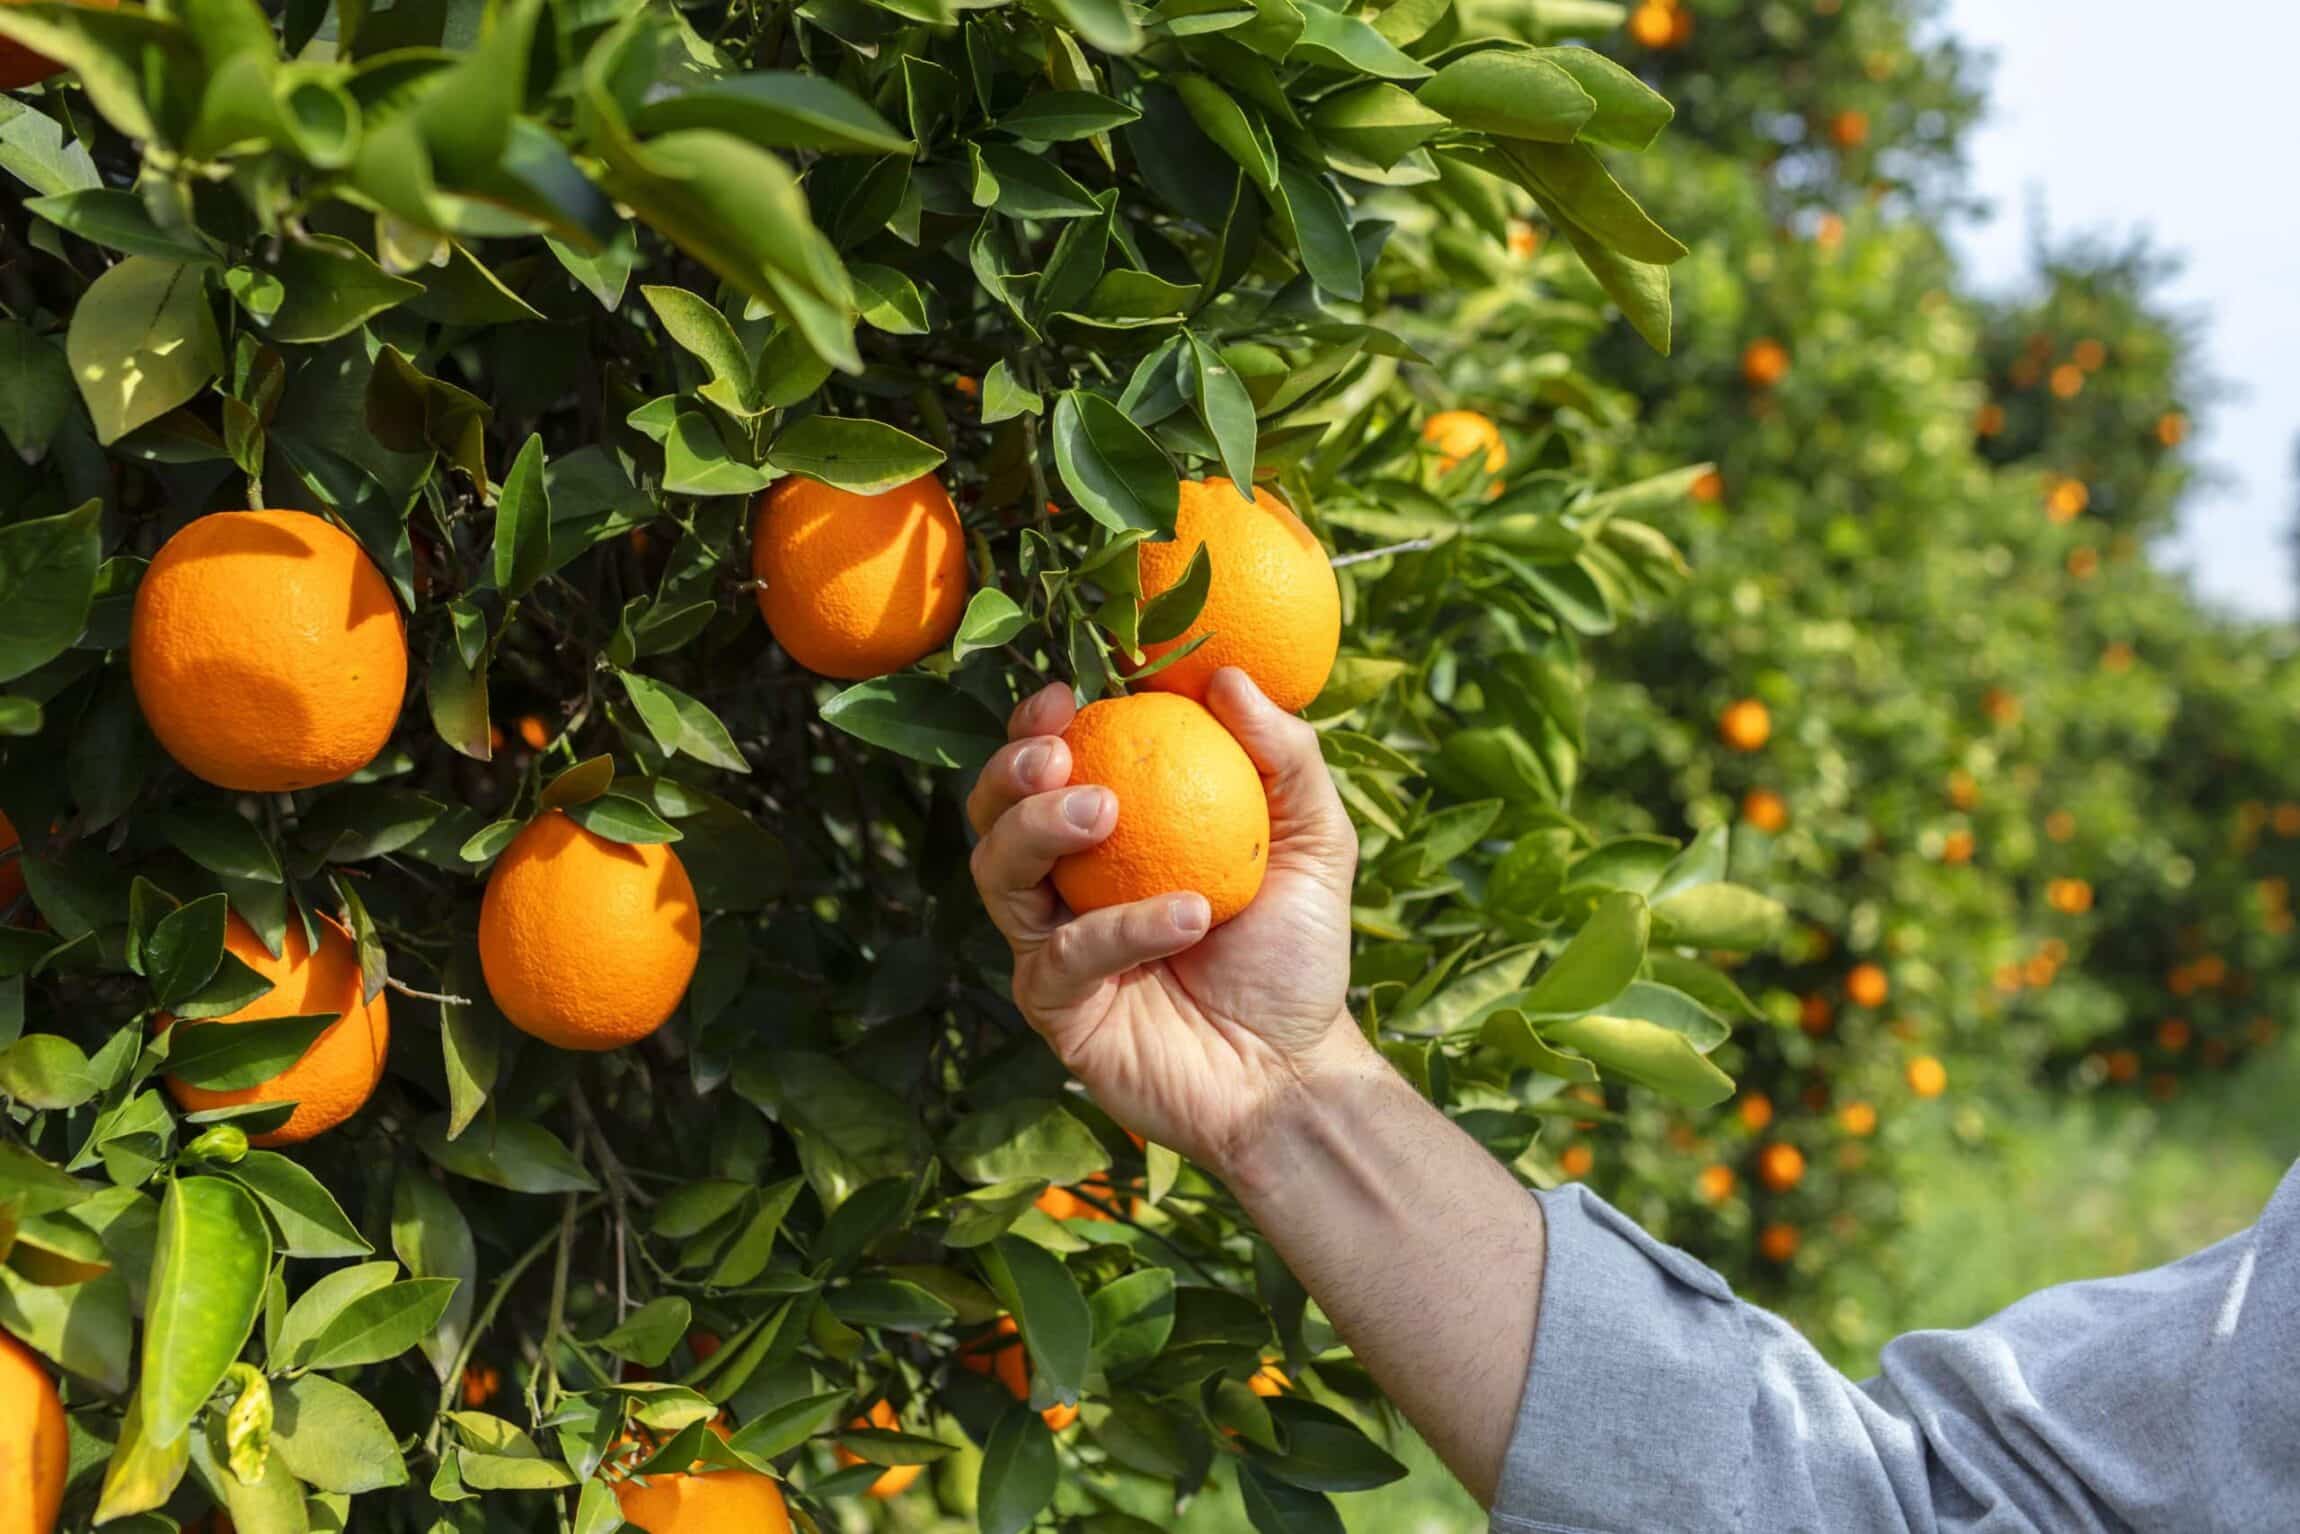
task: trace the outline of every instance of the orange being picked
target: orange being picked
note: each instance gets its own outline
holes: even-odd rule
[[[54,1528],[63,1497],[69,1464],[67,1419],[51,1376],[38,1358],[14,1338],[0,1331],[0,1534],[47,1534]]]
[[[1011,1315],[1002,1315],[994,1327],[963,1345],[957,1356],[958,1365],[966,1371],[999,1381],[1014,1399],[1026,1402],[1030,1395],[1030,1372],[1026,1348],[1021,1339],[1017,1323]],[[1050,1430],[1060,1433],[1078,1419],[1079,1409],[1075,1404],[1055,1404],[1039,1413]]]
[[[132,684],[145,717],[161,744],[190,772],[221,787],[248,792],[282,792],[334,782],[365,766],[385,746],[400,711],[407,673],[404,622],[388,583],[354,540],[322,517],[291,511],[232,511],[200,516],[170,538],[147,568],[134,598],[130,646]]]
[[[1447,474],[1464,461],[1482,455],[1485,472],[1489,475],[1497,474],[1507,465],[1508,453],[1500,430],[1490,418],[1474,410],[1456,409],[1434,413],[1424,422],[1421,439],[1437,451],[1439,472]]]
[[[931,474],[872,496],[850,492],[804,476],[792,476],[771,487],[757,502],[752,561],[760,610],[778,643],[800,664],[823,676],[848,680],[871,678],[907,667],[949,640],[960,620],[969,588],[964,533],[947,491]]]
[[[320,943],[314,952],[299,920],[289,919],[278,957],[270,953],[252,928],[234,913],[226,924],[225,950],[272,983],[272,989],[239,1011],[215,1020],[219,1025],[326,1013],[339,1019],[319,1035],[301,1057],[281,1073],[253,1087],[218,1091],[166,1077],[170,1093],[185,1110],[195,1112],[262,1102],[293,1102],[298,1106],[277,1130],[248,1136],[251,1146],[271,1147],[301,1143],[346,1121],[369,1099],[382,1074],[390,1035],[384,994],[365,1001],[357,949],[345,928],[328,916],[316,917]]]
[[[888,1466],[867,1488],[866,1495],[876,1499],[891,1499],[906,1490],[918,1479],[924,1468],[922,1464]],[[883,1398],[873,1404],[867,1413],[849,1423],[850,1430],[882,1429],[892,1431],[900,1431],[900,1420],[891,1404]],[[842,1446],[836,1449],[834,1458],[843,1468],[868,1463],[862,1456]]]
[[[1174,538],[1137,546],[1140,582],[1145,600],[1181,582],[1201,544],[1210,556],[1211,581],[1203,609],[1183,635],[1142,648],[1149,662],[1187,646],[1202,633],[1212,636],[1188,655],[1142,680],[1142,687],[1202,700],[1214,674],[1225,666],[1241,667],[1282,710],[1299,711],[1322,690],[1339,647],[1340,594],[1327,551],[1304,523],[1267,489],[1256,486],[1251,501],[1227,478],[1183,481]]]
[[[19,90],[39,83],[60,72],[63,66],[56,61],[11,39],[0,37],[0,90]],[[94,9],[116,10],[120,0],[78,0],[82,4]],[[0,4],[22,3],[22,0],[0,0]]]
[[[1112,790],[1118,802],[1117,827],[1104,843],[1058,860],[1053,875],[1058,894],[1080,913],[1164,894],[1194,891],[1207,899],[1217,926],[1241,912],[1259,891],[1267,864],[1270,829],[1267,798],[1260,775],[1242,747],[1212,714],[1191,699],[1164,692],[1143,692],[1094,702],[1079,712],[1063,735],[1072,755],[1071,784],[1096,784]]]
[[[626,1475],[611,1484],[625,1523],[652,1534],[791,1534],[793,1524],[777,1479],[747,1469],[714,1467],[698,1462],[687,1472],[649,1472],[643,1478]]]
[[[1719,716],[1719,734],[1724,743],[1735,751],[1754,752],[1763,748],[1770,738],[1771,724],[1769,712],[1763,703],[1753,699],[1743,699],[1730,704]]]
[[[1106,1207],[1116,1198],[1107,1174],[1097,1174],[1078,1185],[1084,1196],[1068,1187],[1050,1186],[1035,1201],[1034,1207],[1056,1220],[1081,1219],[1092,1221],[1108,1221],[1112,1219]]]
[[[697,898],[683,864],[668,844],[621,844],[582,827],[562,811],[551,810],[532,820],[507,846],[490,873],[479,918],[479,949],[484,977],[497,1006],[516,1027],[559,1048],[598,1052],[633,1043],[662,1027],[682,999],[699,958],[701,921]]]

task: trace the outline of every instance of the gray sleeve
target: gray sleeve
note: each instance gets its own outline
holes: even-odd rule
[[[2063,1531],[2300,1529],[2300,1167],[2294,1168],[2255,1227],[2161,1270],[2043,1290],[1968,1331],[1910,1333],[1886,1347],[1879,1377],[1856,1385],[1836,1372],[1784,1321],[1738,1301],[1718,1275],[1684,1253],[1656,1242],[1596,1195],[1576,1185],[1540,1195],[1549,1241],[1536,1342],[1492,1517],[1495,1534],[1643,1534],[1647,1531],[1910,1531],[1914,1534],[2059,1534]]]

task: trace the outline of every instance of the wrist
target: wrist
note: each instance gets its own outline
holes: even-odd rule
[[[1249,1207],[1262,1195],[1283,1185],[1293,1170],[1327,1155],[1354,1116],[1349,1106],[1393,1087],[1411,1091],[1345,1012],[1312,1049],[1290,1060],[1290,1070],[1275,1084],[1259,1110],[1215,1157],[1211,1169]]]

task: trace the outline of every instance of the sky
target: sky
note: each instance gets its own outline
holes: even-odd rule
[[[2300,504],[2300,198],[2293,195],[2292,61],[2300,51],[2300,7],[2287,0],[2230,0],[2205,8],[2213,23],[2202,35],[2154,0],[1947,0],[1946,21],[1963,39],[1994,54],[1989,117],[1969,142],[1975,190],[1996,208],[1990,222],[1962,231],[1957,241],[1974,277],[1986,289],[2017,287],[2025,273],[2038,210],[2054,235],[2151,231],[2158,248],[2185,257],[2186,270],[2167,290],[2173,307],[2200,320],[2206,371],[2231,387],[2200,412],[2194,442],[2217,481],[2193,492],[2165,558],[2194,572],[2198,589],[2218,605],[2260,617],[2291,617],[2299,587],[2283,540]]]

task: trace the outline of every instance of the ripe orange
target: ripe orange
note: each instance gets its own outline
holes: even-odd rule
[[[164,748],[190,772],[221,787],[250,792],[281,792],[334,782],[365,766],[385,746],[400,711],[407,673],[404,622],[388,583],[354,540],[321,517],[288,511],[234,511],[201,516],[173,535],[148,566],[134,598],[130,651],[132,683],[145,717]]]
[[[909,1488],[918,1478],[925,1467],[921,1463],[885,1467],[883,1472],[867,1489],[866,1495],[876,1499],[891,1499]],[[881,1429],[892,1431],[900,1430],[899,1418],[892,1405],[882,1398],[874,1403],[866,1414],[849,1423],[850,1430]],[[841,1446],[835,1452],[835,1459],[842,1467],[867,1463],[863,1456]]]
[[[1767,1261],[1785,1265],[1796,1256],[1801,1244],[1799,1228],[1789,1224],[1776,1222],[1765,1226],[1759,1236],[1759,1252]]]
[[[1721,1163],[1713,1163],[1703,1167],[1696,1180],[1696,1194],[1704,1203],[1721,1203],[1733,1193],[1738,1179],[1732,1169]]]
[[[1761,1132],[1770,1125],[1774,1117],[1774,1109],[1769,1097],[1762,1093],[1749,1093],[1742,1097],[1737,1108],[1737,1114],[1745,1128],[1753,1133]]]
[[[1790,363],[1789,355],[1780,342],[1770,338],[1762,338],[1749,344],[1744,350],[1741,361],[1743,377],[1750,387],[1761,390],[1773,388],[1787,375]]]
[[[1883,1007],[1889,995],[1889,981],[1885,972],[1878,964],[1864,963],[1854,967],[1847,975],[1846,996],[1857,1005],[1871,1009]]]
[[[1297,712],[1324,687],[1340,643],[1340,594],[1327,551],[1303,522],[1267,489],[1256,487],[1250,501],[1226,478],[1183,481],[1174,538],[1138,546],[1137,557],[1143,597],[1154,597],[1181,581],[1201,544],[1211,560],[1211,582],[1201,613],[1181,636],[1142,648],[1152,662],[1206,634],[1213,636],[1185,657],[1141,681],[1142,687],[1202,700],[1215,672],[1226,666],[1241,667],[1280,708]]]
[[[1632,13],[1629,20],[1629,34],[1640,46],[1650,49],[1660,49],[1668,46],[1674,37],[1675,23],[1670,7],[1655,0],[1643,0]]]
[[[650,1534],[722,1534],[739,1529],[744,1534],[791,1534],[793,1526],[779,1483],[772,1477],[745,1469],[695,1468],[685,1472],[651,1472],[643,1481],[628,1477],[614,1481],[613,1490],[624,1521]]]
[[[530,714],[521,717],[517,723],[520,738],[529,749],[539,751],[549,744],[551,731],[544,721],[538,716]]]
[[[1073,762],[1071,781],[1108,787],[1118,798],[1117,830],[1097,847],[1061,858],[1052,874],[1058,891],[1074,911],[1083,912],[1166,893],[1194,891],[1208,899],[1217,926],[1242,911],[1258,892],[1266,869],[1270,831],[1266,793],[1253,762],[1226,729],[1196,701],[1167,693],[1151,692],[1104,699],[1080,711],[1064,734]]]
[[[1264,1398],[1275,1398],[1283,1395],[1292,1389],[1292,1380],[1275,1361],[1265,1359],[1255,1374],[1248,1379],[1247,1384],[1252,1393]]]
[[[1490,418],[1474,410],[1456,409],[1435,413],[1425,421],[1421,435],[1423,441],[1436,449],[1440,473],[1449,473],[1459,464],[1482,453],[1485,472],[1489,475],[1497,474],[1507,465],[1508,453],[1501,432]]]
[[[20,837],[5,811],[0,811],[0,917],[23,893],[26,886],[21,864]]]
[[[2087,372],[2096,372],[2105,365],[2107,358],[2107,349],[2105,344],[2097,338],[2084,338],[2072,348],[2071,356],[2076,365]]]
[[[1721,738],[1730,749],[1743,752],[1754,752],[1763,748],[1770,738],[1771,724],[1769,712],[1764,704],[1754,699],[1742,699],[1731,704],[1720,714],[1719,729]]]
[[[956,1360],[967,1371],[998,1380],[1017,1401],[1027,1401],[1030,1394],[1029,1361],[1013,1316],[1003,1314],[991,1329],[962,1346]],[[1078,1406],[1058,1404],[1044,1409],[1040,1415],[1050,1429],[1059,1433],[1078,1419]]]
[[[667,844],[623,844],[598,836],[555,809],[535,818],[507,846],[489,877],[479,918],[479,950],[486,984],[505,1017],[524,1031],[561,1048],[594,1051],[617,1048],[653,1034],[678,1006],[699,959],[701,920],[694,889],[679,858]]]
[[[1512,219],[1507,226],[1506,247],[1510,257],[1520,260],[1529,260],[1539,252],[1541,242],[1540,233],[1528,222],[1521,219]]]
[[[4,1332],[0,1332],[0,1529],[10,1534],[49,1534],[57,1519],[69,1466],[67,1421],[51,1376],[35,1354]]]
[[[1846,1134],[1858,1138],[1864,1138],[1874,1133],[1877,1126],[1878,1117],[1875,1107],[1864,1100],[1846,1104],[1838,1113],[1839,1126]]]
[[[1869,120],[1866,113],[1856,109],[1847,109],[1839,112],[1831,119],[1830,136],[1839,147],[1847,149],[1859,148],[1867,142],[1869,135]]]
[[[2083,388],[2086,374],[2076,364],[2064,363],[2055,367],[2049,376],[2048,385],[2054,396],[2063,399],[2074,398]]]
[[[295,1102],[297,1108],[279,1129],[249,1137],[250,1145],[269,1147],[301,1143],[344,1122],[367,1101],[381,1077],[390,1035],[384,994],[365,1001],[357,951],[347,931],[330,917],[318,916],[319,948],[312,951],[300,922],[290,918],[278,957],[268,952],[252,928],[234,913],[227,920],[225,949],[272,983],[274,988],[244,1008],[215,1021],[227,1024],[303,1015],[336,1014],[339,1020],[321,1033],[300,1059],[276,1076],[253,1087],[218,1092],[166,1077],[169,1093],[189,1112],[261,1102]]]
[[[1958,866],[1970,863],[1975,853],[1975,838],[1971,830],[1959,829],[1949,832],[1943,841],[1942,858],[1944,863],[1954,866]]]
[[[1714,469],[1709,469],[1697,476],[1689,488],[1690,497],[1697,502],[1711,505],[1721,500],[1724,493],[1724,482],[1720,473]]]
[[[1741,808],[1742,818],[1755,828],[1770,834],[1776,834],[1787,826],[1789,813],[1785,802],[1779,794],[1769,789],[1759,788],[1751,790],[1743,797]]]
[[[460,1381],[460,1394],[465,1407],[471,1409],[483,1408],[497,1395],[502,1383],[500,1370],[490,1365],[475,1363],[466,1366]]]
[[[2180,446],[2188,434],[2188,419],[2179,411],[2168,411],[2159,417],[2155,424],[2154,435],[2161,446],[2168,449]]]
[[[1056,1220],[1081,1219],[1092,1221],[1108,1221],[1112,1219],[1105,1207],[1114,1197],[1107,1174],[1098,1174],[1079,1185],[1092,1201],[1067,1187],[1050,1186],[1036,1199],[1034,1207]]]
[[[19,90],[40,83],[62,70],[63,66],[56,61],[10,39],[0,38],[0,90]],[[120,0],[78,0],[82,4],[98,9],[116,9]],[[21,3],[21,0],[0,0],[0,3]]]
[[[1904,1074],[1911,1091],[1918,1097],[1928,1099],[1940,1096],[1947,1086],[1947,1072],[1939,1060],[1930,1056],[1919,1056],[1908,1063]]]
[[[949,639],[957,626],[968,594],[964,532],[945,488],[929,474],[876,496],[856,494],[799,475],[783,480],[760,497],[755,523],[752,561],[760,610],[777,641],[798,663],[824,676],[856,681],[908,667]]]
[[[1766,1187],[1776,1192],[1784,1192],[1794,1187],[1801,1181],[1806,1169],[1805,1158],[1795,1146],[1773,1141],[1762,1148],[1757,1159],[1757,1177]]]
[[[2089,505],[2089,491],[2084,482],[2071,478],[2064,478],[2056,482],[2048,493],[2047,501],[2048,519],[2057,524],[2070,522],[2083,513]]]
[[[1566,1148],[1559,1158],[1560,1171],[1567,1177],[1578,1180],[1587,1176],[1594,1167],[1594,1153],[1586,1143],[1576,1143]]]

